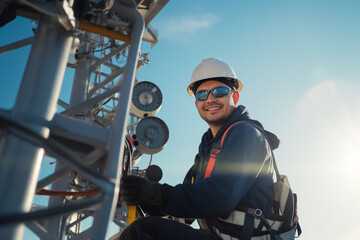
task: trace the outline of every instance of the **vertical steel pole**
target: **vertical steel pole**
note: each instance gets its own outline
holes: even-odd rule
[[[82,58],[78,63],[75,72],[69,105],[71,107],[82,102],[86,99],[85,94],[90,80],[89,65],[88,59]],[[46,229],[49,235],[54,237],[58,240],[63,240],[65,237],[65,228],[69,220],[64,214],[59,214],[48,219],[45,224]],[[69,190],[69,184],[70,182],[68,178],[62,178],[55,182],[51,185],[51,189],[57,191],[65,191]],[[53,196],[49,196],[48,207],[60,206],[60,205],[64,204],[65,197]],[[89,43],[85,42],[79,49],[79,55],[85,55],[89,50]],[[57,160],[55,168],[55,172],[67,165],[62,162]],[[91,33],[85,33],[88,39],[91,37]]]
[[[114,184],[114,189],[105,189],[107,192],[105,199],[100,209],[96,211],[94,219],[94,232],[91,239],[105,239],[108,226],[114,215],[119,191],[119,185],[121,170],[121,161],[123,156],[126,128],[130,105],[130,100],[132,95],[136,72],[140,47],[145,24],[143,18],[136,8],[137,7],[132,8],[121,4],[119,2],[115,2],[112,10],[130,19],[132,26],[132,39],[128,56],[126,67],[123,74],[123,83],[120,94],[120,99],[116,109],[116,114],[113,122],[110,141],[109,144],[109,151],[105,171],[105,176],[111,180]]]
[[[71,95],[69,106],[70,107],[74,106],[82,102],[86,99],[86,91],[88,87],[90,79],[90,74],[89,69],[90,65],[89,61],[90,60],[83,56],[85,56],[89,50],[90,47],[90,43],[86,42],[81,43],[80,41],[80,46],[78,50],[78,55],[82,56],[79,60],[76,67],[75,72]],[[91,39],[92,33],[85,33],[86,39]]]
[[[12,117],[19,121],[23,121],[27,119],[38,119],[51,120],[54,116],[68,57],[72,39],[71,32],[65,30],[63,26],[55,18],[45,15],[40,18],[36,34],[23,77],[21,86],[17,96],[16,102],[12,111]],[[3,215],[17,213],[21,213],[30,211],[33,198],[39,174],[40,167],[44,152],[42,149],[13,136],[7,135],[0,145],[0,191],[2,194],[0,198],[0,214]],[[21,239],[24,231],[24,224],[19,224],[6,225],[0,227],[0,234],[1,238],[10,240]],[[25,124],[33,131],[45,137],[49,136],[49,130],[42,126],[29,122]]]

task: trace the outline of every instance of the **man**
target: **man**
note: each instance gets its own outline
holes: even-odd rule
[[[242,84],[237,78],[232,68],[218,59],[211,58],[203,60],[194,71],[190,84],[187,89],[188,93],[196,99],[195,104],[200,116],[210,126],[203,136],[194,164],[187,174],[183,183],[174,187],[166,184],[152,183],[143,178],[132,176],[123,177],[121,184],[122,201],[130,205],[139,205],[146,209],[150,209],[149,206],[156,207],[164,214],[180,218],[197,219],[201,229],[195,229],[188,225],[176,221],[154,216],[141,218],[126,228],[120,239],[138,240],[165,239],[173,240],[230,239],[249,239],[253,236],[266,234],[254,228],[254,213],[247,209],[256,209],[258,213],[270,211],[273,197],[272,159],[270,143],[268,143],[265,136],[259,128],[263,128],[260,123],[251,119],[247,110],[244,106],[237,106],[239,98],[239,92],[242,88]]]

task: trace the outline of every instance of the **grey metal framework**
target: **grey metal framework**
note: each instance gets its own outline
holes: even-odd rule
[[[56,0],[52,1],[40,0],[0,0],[0,16],[10,13],[32,19],[38,23],[34,36],[0,47],[0,54],[32,43],[31,50],[14,107],[10,110],[0,109],[0,191],[1,195],[0,200],[0,239],[22,239],[25,225],[41,239],[105,239],[108,234],[109,223],[114,222],[120,226],[120,232],[126,227],[127,207],[118,203],[119,185],[121,174],[128,149],[126,147],[126,126],[138,119],[129,111],[133,85],[136,80],[136,72],[149,61],[147,54],[140,52],[141,42],[145,41],[152,45],[157,44],[157,35],[149,23],[170,0],[83,0]],[[50,185],[52,193],[74,192],[72,196],[50,196],[48,206],[32,206],[34,195]],[[66,68],[73,68],[75,73],[69,102],[59,99],[60,92]],[[57,159],[55,171],[44,179],[38,180],[42,161],[45,156]],[[84,224],[90,217],[92,221],[86,223],[87,229],[83,230]],[[109,239],[117,239],[118,233]]]

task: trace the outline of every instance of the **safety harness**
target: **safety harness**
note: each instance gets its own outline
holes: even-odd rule
[[[245,123],[250,124],[258,129],[266,138],[271,147],[271,152],[273,160],[273,165],[276,175],[277,180],[274,184],[274,196],[272,208],[270,212],[264,213],[261,209],[247,208],[240,210],[234,210],[226,219],[218,218],[214,221],[205,220],[206,225],[200,220],[199,225],[212,231],[225,240],[231,240],[235,239],[248,240],[252,238],[252,237],[270,235],[270,240],[275,240],[275,236],[296,229],[298,232],[298,237],[301,233],[301,229],[298,222],[297,209],[297,201],[296,194],[293,193],[290,187],[287,177],[280,174],[276,164],[275,158],[272,150],[278,147],[276,146],[271,146],[269,138],[275,136],[252,122],[244,121],[240,121],[231,125],[224,133],[221,140],[220,145],[211,149],[210,155],[207,167],[205,172],[204,179],[210,177],[225,138],[229,130],[234,126],[238,124]],[[233,226],[234,229],[241,229],[241,236],[236,235],[231,229],[222,227],[223,225]],[[293,239],[295,234],[290,238],[280,238],[283,239]]]

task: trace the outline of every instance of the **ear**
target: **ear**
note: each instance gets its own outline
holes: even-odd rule
[[[239,92],[237,91],[235,91],[233,95],[233,100],[235,105],[236,105],[239,99]]]

